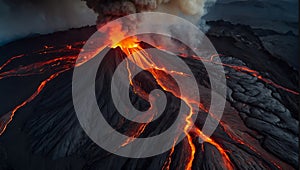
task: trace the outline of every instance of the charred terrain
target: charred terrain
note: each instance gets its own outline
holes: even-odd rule
[[[77,57],[86,40],[96,31],[96,27],[87,27],[46,35],[37,35],[33,37],[22,39],[0,47],[0,84],[1,94],[0,101],[2,105],[0,109],[0,169],[6,170],[19,169],[145,169],[298,169],[299,131],[298,127],[299,97],[299,73],[278,55],[270,52],[263,43],[259,35],[278,34],[264,29],[255,30],[248,26],[236,25],[221,20],[209,22],[210,28],[207,35],[219,53],[222,63],[213,63],[223,65],[226,73],[227,93],[227,101],[224,114],[218,127],[212,136],[203,144],[198,143],[198,138],[205,138],[200,130],[208,113],[210,98],[210,85],[208,76],[202,62],[214,62],[213,57],[211,61],[197,60],[190,54],[178,54],[191,69],[197,80],[200,91],[202,105],[194,129],[190,131],[185,139],[166,153],[153,157],[141,159],[130,159],[110,154],[92,142],[82,129],[78,121],[73,107],[72,96],[72,73]],[[112,75],[120,62],[128,56],[119,46],[111,49],[105,57],[95,80],[97,85],[96,92],[99,108],[103,111],[105,119],[116,129],[130,136],[143,137],[156,135],[166,130],[176,118],[177,106],[181,99],[170,91],[165,91],[168,99],[167,111],[157,120],[149,124],[133,124],[121,117],[114,108],[110,94],[110,84]],[[142,72],[134,78],[132,87],[129,91],[132,103],[138,110],[146,110],[150,105],[140,93],[136,93],[134,83],[143,86],[143,91],[148,92],[156,88],[165,89],[157,79],[156,74],[172,83],[171,79],[159,70]],[[144,49],[151,47],[146,43],[140,41],[139,46]]]

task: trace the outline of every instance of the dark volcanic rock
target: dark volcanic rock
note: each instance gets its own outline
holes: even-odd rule
[[[298,112],[297,100],[298,96],[277,88],[265,82],[248,72],[238,70],[229,66],[240,66],[256,70],[265,78],[290,89],[297,90],[299,77],[297,73],[286,64],[282,64],[278,59],[274,59],[271,54],[266,51],[259,38],[252,32],[250,27],[240,25],[232,27],[230,23],[219,22],[212,24],[212,28],[208,34],[219,53],[223,54],[221,58],[223,62],[227,78],[227,102],[222,121],[211,138],[225,150],[234,168],[239,169],[279,169],[278,165],[284,169],[298,169],[298,137],[299,133],[297,112]],[[26,141],[26,152],[33,152],[34,157],[42,158],[45,164],[38,167],[42,170],[45,165],[51,169],[161,169],[167,160],[170,151],[154,157],[139,159],[130,159],[114,155],[102,149],[90,140],[79,124],[73,107],[71,83],[72,79],[72,69],[51,81],[37,98],[26,106],[33,109],[32,113],[20,110],[16,116],[23,114],[25,119],[21,121],[21,130],[13,126],[8,128],[0,142],[10,143],[11,141],[17,143]],[[115,68],[126,56],[118,48],[110,50],[97,75],[97,87],[96,91],[99,108],[105,112],[104,116],[119,132],[125,132],[130,128],[137,126],[126,121],[119,115],[111,102],[109,82]],[[193,164],[193,169],[221,169],[226,168],[222,156],[215,146],[209,143],[199,144],[196,136],[192,135],[196,150],[195,158]],[[145,137],[161,133],[170,126],[178,110],[178,98],[166,93],[169,102],[167,111],[162,117],[149,126],[141,136]],[[209,81],[206,71],[201,62],[190,58],[183,58],[196,77],[201,91],[201,100],[208,107],[210,102]],[[170,164],[170,169],[184,169],[189,153],[188,141],[185,139],[175,147]],[[14,146],[9,145],[0,147],[0,168],[8,169],[11,165],[14,169],[19,169],[26,165],[37,164],[33,161],[20,160],[20,164],[12,164],[9,157],[4,155],[15,152]],[[149,106],[149,102],[134,94],[130,88],[131,100],[135,107],[144,110]],[[135,80],[141,83],[147,80],[146,87],[149,90],[158,86],[149,73],[144,72]],[[202,127],[208,113],[200,111],[196,123],[196,127]],[[19,131],[23,136],[9,136],[9,133]],[[117,126],[122,119],[123,126]],[[55,167],[55,161],[61,161]]]
[[[85,166],[86,169],[97,169],[97,167],[105,167],[109,169],[119,169],[124,168],[128,169],[143,168],[151,165],[150,169],[154,169],[161,168],[168,154],[166,153],[155,157],[144,159],[134,159],[122,158],[108,153],[100,148],[89,139],[80,127],[74,111],[72,105],[70,86],[70,72],[57,80],[53,81],[45,91],[41,95],[39,105],[37,108],[35,116],[27,123],[27,129],[31,135],[33,151],[43,155],[49,155],[55,159],[75,155],[80,155],[85,158],[87,162]],[[225,67],[226,75],[230,77],[227,81],[228,87],[228,97],[229,101],[239,112],[244,121],[247,126],[263,135],[262,137],[254,136],[259,141],[265,149],[291,164],[297,167],[298,133],[298,121],[294,119],[289,111],[278,99],[274,98],[272,94],[276,92],[275,88],[269,87],[261,82],[257,78],[245,73],[239,72],[231,68]],[[239,144],[229,136],[219,127],[214,135],[221,145],[231,151],[230,157],[235,166],[241,168],[246,166],[253,169],[276,168],[270,161],[266,159],[247,147]],[[121,60],[117,59],[114,63],[111,56],[123,56],[117,49],[109,53],[109,60],[103,60],[104,67],[100,67],[99,74],[101,79],[97,80],[100,84],[96,86],[103,89],[96,93],[99,98],[99,107],[107,113],[106,119],[115,127],[122,119],[109,101],[112,100],[105,94],[111,90],[104,86],[103,82],[109,82],[108,78],[113,74],[112,68],[116,67]],[[216,148],[210,144],[203,144],[204,152],[198,149],[198,157],[204,159],[200,162],[195,162],[193,167],[201,167],[204,169],[222,169],[226,166],[222,163],[222,157]],[[168,118],[150,127],[150,133],[158,133],[167,128],[172,121]],[[187,142],[183,142],[183,144],[177,146],[172,160],[181,160],[184,153]],[[191,67],[194,73],[201,72],[202,63],[196,64],[194,60],[185,59],[187,64]],[[244,66],[244,63],[231,57],[222,57],[223,63]],[[139,102],[144,103],[143,99],[136,96],[133,100],[133,105]],[[51,84],[54,84],[58,91],[52,95]],[[174,105],[167,109],[172,115],[176,108]],[[125,123],[120,131],[126,132],[128,126]],[[202,118],[200,117],[197,124],[201,126]],[[145,107],[145,104],[139,104],[138,108]],[[206,81],[204,73],[202,81]],[[226,117],[223,122],[227,122]],[[250,157],[253,161],[249,162]],[[199,144],[199,148],[203,147]],[[115,164],[116,161],[120,163]]]

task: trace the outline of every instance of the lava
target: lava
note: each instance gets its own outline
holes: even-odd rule
[[[200,60],[199,59],[203,62],[209,62],[214,64],[221,65],[225,67],[228,67],[240,72],[244,72],[249,74],[259,79],[264,82],[273,86],[277,88],[293,94],[295,95],[299,95],[300,93],[294,90],[292,90],[288,88],[282,86],[262,76],[258,71],[254,70],[251,69],[245,66],[238,66],[216,62],[214,60],[215,56],[216,57],[221,55],[215,54],[217,55],[210,56],[212,57],[208,60],[198,56],[192,56],[192,58],[196,59]]]
[[[168,156],[162,168],[162,170],[169,170],[170,168],[170,167],[172,160],[172,156],[175,150],[175,147],[177,139],[175,139],[175,140]]]
[[[257,71],[249,68],[250,67],[244,66],[239,66],[233,65],[217,62],[214,61],[214,58],[217,57],[222,56],[222,54],[217,54],[213,55],[208,59],[207,59],[203,57],[194,55],[190,55],[186,52],[190,51],[186,49],[188,48],[183,47],[175,49],[166,48],[162,46],[157,47],[157,48],[165,51],[174,50],[175,50],[177,55],[184,58],[192,58],[196,60],[200,60],[202,62],[207,62],[212,63],[217,65],[221,65],[235,70],[241,72],[247,73],[254,77],[255,77],[260,80],[267,84],[269,84],[273,86],[278,89],[280,89],[293,94],[296,95],[300,95],[300,93],[297,91],[290,89],[272,81],[273,80],[268,79],[263,76]],[[228,77],[226,76],[226,78],[230,78]]]
[[[0,67],[0,71],[6,66],[12,62],[12,61],[20,58],[24,56],[24,54],[20,54],[22,55],[19,55],[12,57],[1,66]]]
[[[76,56],[67,56],[63,57],[57,58],[42,62],[39,62],[25,66],[20,66],[19,68],[15,69],[0,73],[0,80],[5,78],[17,76],[26,76],[39,74],[48,73],[55,71],[59,71],[59,70],[67,68],[71,68],[74,64],[76,60]]]
[[[68,69],[64,69],[66,70],[63,70],[53,74],[48,78],[41,82],[36,91],[27,99],[19,105],[17,106],[11,111],[2,116],[0,120],[1,120],[0,125],[0,136],[4,133],[6,129],[8,124],[12,121],[14,116],[17,111],[28,103],[32,101],[32,100],[36,98],[44,88],[48,82],[49,82],[58,76],[62,73],[66,71]]]
[[[173,74],[175,73],[182,76],[187,76],[184,73],[178,72],[172,70],[170,71],[164,68],[157,66],[155,62],[151,60],[151,55],[146,52],[139,44],[135,36],[134,38],[130,39],[126,39],[126,40],[116,44],[112,47],[120,47],[126,54],[129,60],[141,68],[144,69],[151,67],[154,69],[147,69],[153,76],[158,84],[163,90],[171,93],[185,102],[188,106],[190,111],[185,119],[186,124],[183,130],[187,138],[189,146],[190,151],[190,155],[187,163],[185,169],[189,170],[193,168],[192,167],[196,151],[196,148],[192,140],[193,139],[190,133],[189,129],[193,128],[193,129],[199,137],[216,147],[224,158],[224,163],[228,169],[233,169],[229,158],[223,148],[210,138],[205,135],[200,129],[196,128],[191,120],[193,115],[198,114],[193,112],[193,105],[200,106],[203,108],[203,104],[199,102],[189,99],[189,96],[183,96],[174,89],[172,84],[167,81],[165,75],[157,71],[158,70],[166,72],[168,74]],[[131,75],[129,67],[128,69],[129,75]],[[170,156],[166,162],[170,162]],[[140,132],[139,134],[133,136],[139,136]],[[131,77],[128,78],[131,79]]]
[[[18,68],[3,72],[0,73],[0,80],[7,78],[13,77],[24,76],[22,77],[36,75],[46,73],[51,73],[51,75],[40,83],[38,87],[34,93],[28,98],[13,109],[0,117],[0,136],[4,133],[8,125],[13,119],[14,116],[17,111],[28,103],[35,99],[49,82],[60,75],[61,74],[70,69],[73,68],[76,61],[77,57],[76,55],[72,56],[65,56],[52,59],[45,61],[38,62],[24,66],[19,66]],[[26,56],[25,54],[20,54],[22,55],[18,55],[11,58],[7,61],[0,67],[0,71],[2,70],[11,63],[15,60],[20,59]],[[53,50],[50,52],[54,53],[61,52],[61,50]],[[50,47],[46,46],[44,47],[47,51],[48,49],[52,49],[55,47]],[[38,52],[33,52],[33,54],[40,54],[39,50]]]
[[[227,169],[233,169],[233,166],[231,162],[229,157],[224,149],[218,144],[213,140],[205,135],[199,128],[195,128],[194,131],[198,136],[206,141],[216,147],[222,156],[225,166],[226,164]]]

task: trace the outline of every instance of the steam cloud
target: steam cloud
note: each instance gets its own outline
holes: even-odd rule
[[[86,3],[79,0],[0,0],[0,45],[8,42],[15,39],[23,37],[31,34],[38,33],[44,34],[67,29],[72,28],[80,27],[88,25],[95,25],[96,17],[97,16],[91,9],[87,8]]]

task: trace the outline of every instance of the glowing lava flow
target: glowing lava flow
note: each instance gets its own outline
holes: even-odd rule
[[[14,69],[4,72],[0,73],[0,80],[3,79],[11,77],[22,76],[29,76],[46,73],[51,73],[51,75],[40,83],[36,91],[28,98],[20,104],[18,105],[12,110],[5,114],[0,117],[0,136],[4,133],[8,125],[13,119],[14,116],[17,111],[28,103],[35,99],[49,82],[64,72],[74,67],[74,66],[77,56],[66,56],[62,57],[51,59],[47,61],[39,62],[25,66],[21,66],[18,68]],[[22,57],[26,55],[22,54],[11,58],[0,67],[0,71],[13,61]]]
[[[169,170],[170,169],[171,161],[172,163],[172,158],[171,158],[174,152],[175,148],[174,145],[171,149],[170,153],[167,158],[165,163],[164,164],[162,168],[162,170]]]
[[[124,52],[127,56],[129,60],[138,66],[143,69],[149,68],[149,67],[154,69],[147,69],[152,75],[155,79],[157,83],[164,91],[172,93],[175,96],[179,98],[184,101],[187,105],[189,107],[190,111],[185,120],[186,123],[183,130],[187,138],[190,150],[190,155],[186,165],[185,169],[189,170],[193,168],[192,167],[196,151],[196,148],[192,140],[193,140],[191,135],[189,129],[193,128],[193,130],[200,138],[216,147],[223,157],[224,163],[228,169],[233,169],[231,162],[229,158],[224,149],[210,138],[205,135],[201,130],[195,127],[191,120],[192,116],[198,113],[194,113],[193,109],[193,105],[200,106],[204,107],[200,102],[194,101],[189,99],[189,96],[183,96],[176,91],[173,87],[171,83],[165,80],[167,79],[164,74],[160,74],[157,70],[166,72],[168,74],[175,74],[183,76],[187,76],[183,73],[174,71],[175,70],[167,70],[166,68],[162,68],[156,65],[156,63],[152,61],[151,57],[139,44],[136,38],[127,39],[113,46],[114,47],[120,47]],[[165,163],[166,167],[165,166],[162,168],[168,169],[168,164],[170,163]],[[140,130],[138,134],[133,136],[138,137],[142,132]],[[169,156],[166,162],[170,162],[171,157]],[[129,74],[131,75],[129,67],[128,69]],[[175,151],[171,150],[171,154]],[[128,143],[124,143],[125,146]],[[129,76],[129,80],[131,77]]]
[[[223,161],[228,169],[233,169],[233,167],[229,157],[224,149],[218,144],[210,138],[205,135],[200,129],[196,128],[195,127],[194,131],[200,138],[204,139],[209,143],[216,147],[222,156],[223,160]]]
[[[300,95],[300,92],[293,90],[276,83],[269,79],[264,77],[257,71],[249,68],[245,66],[239,66],[228,64],[217,62],[214,61],[214,58],[218,56],[223,56],[219,54],[213,55],[208,59],[204,58],[200,56],[191,55],[187,54],[189,50],[188,50],[184,47],[182,47],[180,48],[175,49],[177,55],[182,57],[185,58],[192,58],[196,60],[200,60],[202,62],[207,62],[212,63],[217,65],[221,65],[225,67],[231,68],[237,71],[247,73],[254,77],[255,77],[260,80],[267,84],[269,84],[277,88],[293,94],[296,95]],[[169,48],[165,48],[162,46],[158,46],[160,47],[155,47],[164,51],[168,51],[171,49]]]
[[[11,58],[7,61],[1,66],[0,67],[0,71],[6,66],[14,60],[18,59],[24,56],[24,54],[20,54],[22,55],[18,55]]]
[[[55,71],[56,72],[62,69],[71,68],[74,64],[76,60],[77,57],[75,56],[67,56],[63,57],[57,58],[54,59],[42,62],[39,62],[25,66],[22,66],[16,69],[15,69],[0,73],[0,80],[5,78],[17,76],[26,76],[39,74],[48,73]]]
[[[259,72],[251,69],[245,66],[238,66],[216,62],[214,60],[215,56],[216,57],[221,55],[217,54],[216,55],[212,55],[210,59],[205,59],[202,57],[196,56],[192,56],[193,59],[199,60],[203,62],[209,62],[214,64],[221,65],[225,67],[228,67],[240,72],[244,72],[249,74],[253,76],[266,83],[267,84],[269,84],[277,88],[285,91],[296,95],[300,95],[300,93],[294,90],[292,90],[288,88],[282,86],[268,79],[263,77]],[[184,56],[180,55],[183,57],[187,57],[184,55]]]
[[[66,71],[68,69],[66,69],[53,74],[50,77],[43,81],[41,83],[38,87],[36,91],[27,99],[19,105],[17,106],[11,111],[5,115],[1,117],[0,122],[0,137],[6,129],[8,124],[11,122],[16,112],[17,111],[28,103],[32,101],[36,96],[40,94],[40,93],[44,88],[48,82],[49,82],[58,76],[62,73]]]

